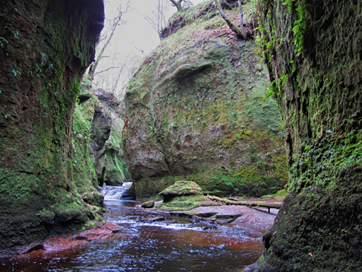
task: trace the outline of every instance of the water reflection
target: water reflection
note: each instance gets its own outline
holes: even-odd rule
[[[198,226],[188,218],[165,216],[163,222],[141,222],[148,218],[153,218],[161,215],[157,214],[151,215],[133,207],[134,203],[118,200],[106,202],[110,212],[106,215],[109,221],[115,222],[124,228],[122,232],[114,234],[106,240],[91,242],[58,252],[49,250],[35,252],[22,257],[18,257],[6,260],[0,260],[1,271],[101,271],[187,271],[209,272],[214,271],[240,271],[243,267],[256,261],[263,249],[260,239],[253,238],[242,228],[223,226],[218,225],[214,228],[205,228]]]

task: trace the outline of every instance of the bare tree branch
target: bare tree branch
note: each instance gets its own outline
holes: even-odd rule
[[[102,56],[101,55],[100,60],[103,59],[111,57],[109,56]]]
[[[97,56],[96,60],[91,65],[88,72],[89,77],[92,81],[94,78],[95,72],[99,64],[99,63],[103,56],[105,50],[108,46],[113,37],[114,33],[118,26],[123,24],[126,23],[122,21],[122,18],[123,14],[127,12],[129,8],[129,2],[127,2],[127,6],[125,11],[122,11],[121,7],[119,8],[119,12],[118,16],[113,19],[113,21],[110,34],[106,42],[103,46],[100,52]]]
[[[161,37],[161,32],[164,27],[167,23],[166,16],[166,10],[167,8],[165,4],[164,5],[165,0],[158,0],[157,6],[155,10],[154,10],[148,15],[142,15],[145,20],[149,23],[158,34],[159,37]]]
[[[116,95],[117,93],[118,95],[117,90],[117,89],[121,76],[121,75],[123,72],[126,66],[127,61],[128,57],[127,56],[123,63],[121,67],[120,68],[118,75],[116,78],[116,81],[113,88],[112,89],[112,93]],[[122,90],[120,91],[122,92]],[[122,93],[120,94],[122,95]]]
[[[94,76],[101,73],[106,72],[112,69],[116,69],[121,67],[110,67],[106,69],[95,73],[92,75]]]

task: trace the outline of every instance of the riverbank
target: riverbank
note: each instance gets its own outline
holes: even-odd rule
[[[107,267],[108,271],[120,271],[114,267],[127,267],[136,271],[167,271],[183,269],[197,271],[238,271],[247,265],[254,263],[263,251],[262,235],[270,228],[278,211],[272,209],[271,213],[253,208],[242,206],[225,205],[200,207],[187,211],[168,212],[141,208],[139,203],[121,200],[109,200],[104,202],[109,210],[104,215],[108,221],[99,223],[97,228],[86,230],[75,234],[50,238],[42,242],[22,248],[18,255],[0,259],[2,266],[0,271],[83,271],[89,269],[103,269]],[[146,268],[145,262],[153,265]],[[190,261],[185,263],[185,259]]]
[[[216,227],[219,225],[228,225],[232,227],[241,228],[251,231],[254,233],[253,237],[260,237],[271,228],[274,223],[275,218],[279,211],[279,209],[270,209],[261,207],[251,207],[236,205],[227,205],[223,204],[208,206],[205,202],[205,206],[201,206],[187,211],[169,211],[159,210],[156,208],[152,208],[146,209],[141,207],[141,203],[137,203],[136,208],[141,209],[150,214],[149,220],[162,220],[161,215],[174,215],[184,217],[188,217],[195,222],[197,221],[207,223]],[[265,202],[276,200],[274,199],[262,199]],[[261,199],[252,199],[255,201],[260,201]]]
[[[167,225],[167,216],[174,216],[182,218],[184,222],[191,222],[195,227],[199,227],[205,231],[211,231],[222,230],[222,226],[228,226],[232,229],[243,229],[245,234],[254,238],[260,238],[273,224],[278,211],[277,209],[271,209],[269,214],[267,208],[251,208],[244,206],[229,205],[211,206],[205,206],[192,209],[188,211],[177,212],[171,211],[167,212],[155,209],[156,208],[148,209],[141,208],[141,204],[139,203],[133,207],[129,207],[130,210],[134,209],[144,212],[143,216],[139,221],[143,223],[165,222]],[[115,223],[108,221],[104,223],[99,223],[96,228],[83,231],[75,234],[49,238],[40,243],[36,243],[19,248],[18,251],[19,257],[29,254],[38,254],[43,251],[56,252],[67,250],[71,248],[85,246],[90,242],[106,240],[116,233],[122,232],[123,228]],[[111,211],[106,216],[111,217]]]

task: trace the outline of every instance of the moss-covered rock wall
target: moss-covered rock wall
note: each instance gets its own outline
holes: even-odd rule
[[[99,188],[98,180],[96,174],[94,160],[90,150],[90,145],[92,133],[91,120],[88,120],[81,105],[76,104],[73,116],[73,136],[72,140],[73,154],[72,159],[73,179],[79,193],[84,201],[89,204],[94,205],[93,211],[97,212],[98,207],[103,207],[103,196],[94,188]]]
[[[131,79],[126,95],[126,123],[125,146],[128,165],[134,181],[134,189],[138,198],[157,194],[176,180],[184,179],[196,181],[206,192],[220,195],[233,194],[258,196],[281,189],[287,180],[286,162],[280,123],[280,115],[274,101],[270,99],[265,99],[269,82],[266,68],[258,54],[254,42],[238,40],[217,12],[213,0],[176,14],[171,21],[169,31],[171,35],[161,41],[161,45],[147,57]],[[226,11],[229,17],[237,23],[239,16],[237,8]],[[248,23],[253,7],[253,2],[243,5]],[[182,22],[181,27],[173,32],[174,22]]]
[[[82,97],[91,97],[88,100],[80,103],[83,113],[88,116],[88,119],[90,123],[92,134],[90,145],[91,154],[93,159],[95,172],[100,186],[107,185],[120,185],[124,181],[132,179],[128,171],[123,150],[121,146],[124,123],[124,102],[119,102],[112,93],[109,93],[102,89],[97,89],[90,93],[82,95]]]
[[[334,1],[300,0],[296,1],[260,0],[262,43],[271,78],[274,83],[274,95],[279,102],[283,119],[285,123],[285,135],[290,173],[289,187],[291,194],[285,201],[284,206],[280,211],[273,228],[265,237],[266,250],[259,263],[258,271],[359,271],[362,266],[362,201],[362,31],[362,2],[357,0],[345,1]]]
[[[74,142],[73,117],[75,102],[79,89],[79,80],[94,56],[95,43],[103,26],[104,10],[102,0],[66,0],[62,1],[48,0],[35,1],[14,0],[2,1],[0,13],[0,109],[0,251],[20,245],[40,240],[51,234],[77,229],[96,216],[91,207],[85,203],[75,181],[74,166]],[[87,192],[96,191],[90,180],[85,186],[90,186]]]

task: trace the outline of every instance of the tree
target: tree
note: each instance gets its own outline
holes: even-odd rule
[[[186,0],[177,0],[179,1],[174,0],[170,0],[170,1],[174,7],[175,6],[177,9],[177,11],[181,11],[185,6],[189,6],[193,4],[190,1]]]
[[[242,4],[241,0],[238,0],[238,2],[240,13],[240,28],[237,27],[227,16],[223,10],[222,6],[219,0],[215,0],[215,2],[217,6],[217,8],[220,13],[222,17],[228,25],[233,32],[239,37],[244,39],[245,41],[248,37],[244,27],[243,26],[243,13]]]
[[[121,6],[119,6],[119,11],[118,16],[115,17],[111,25],[110,32],[109,36],[105,35],[104,37],[99,40],[98,44],[104,40],[106,40],[95,60],[90,66],[88,72],[88,76],[92,81],[94,78],[95,73],[96,75],[96,71],[100,61],[104,58],[104,53],[106,49],[109,45],[112,39],[117,28],[121,25],[125,24],[125,23],[122,19],[123,14],[127,12],[129,7],[129,0],[126,5],[127,6],[125,10],[123,11]],[[97,73],[105,72],[111,69],[116,68],[120,68],[118,67],[109,67],[109,68]]]
[[[246,39],[247,37],[247,35],[243,25],[243,15],[244,17],[243,13],[242,2],[241,0],[238,0],[238,3],[240,15],[240,31],[243,38]]]
[[[162,29],[166,26],[167,22],[167,11],[170,5],[166,5],[164,0],[158,0],[157,4],[156,9],[151,12],[151,13],[147,15],[143,15],[143,16],[154,29],[156,31],[157,31],[159,37],[161,38]]]
[[[154,9],[151,13],[150,11],[147,15],[141,14],[141,15],[154,29],[158,34],[161,40],[162,38],[162,31],[167,24],[167,21],[170,15],[170,14],[169,10],[171,6],[170,3],[179,11],[193,5],[190,0],[183,0],[177,1],[173,0],[167,1],[169,0],[157,0],[157,4],[156,9]]]

